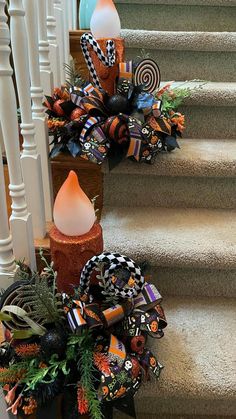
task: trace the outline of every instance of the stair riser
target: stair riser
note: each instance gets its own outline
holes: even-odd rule
[[[225,138],[226,139],[231,139],[235,138],[236,128],[236,107],[230,106],[216,106],[215,107],[213,103],[212,106],[184,106],[179,109],[179,111],[184,113],[186,118],[186,129],[184,132],[184,138],[196,138],[219,139]]]
[[[141,171],[140,175],[129,175],[127,179],[127,174],[111,174],[105,175],[104,184],[104,202],[105,206],[132,207],[140,206],[163,207],[181,207],[198,208],[231,209],[236,208],[236,178],[211,178],[179,177],[143,176]],[[174,151],[177,153],[182,151]]]
[[[175,267],[171,267],[153,266],[148,269],[147,274],[151,276],[151,280],[158,288],[162,296],[184,296],[207,297],[236,297],[236,270],[225,270],[203,269],[188,269]]]
[[[226,419],[225,415],[223,416],[219,416],[213,415],[215,416],[210,415],[204,416],[203,415],[199,416],[199,414],[196,418],[196,415],[171,415],[167,414],[167,415],[161,413],[160,415],[157,413],[153,415],[148,415],[148,416],[144,413],[135,412],[137,413],[137,419]],[[119,412],[115,412],[114,416],[114,419],[127,419],[127,415],[123,414]],[[236,415],[232,416],[231,415],[226,417],[229,419],[236,419]]]
[[[169,30],[169,28],[174,31],[213,31],[217,32],[224,31],[235,31],[236,11],[236,7],[214,7],[208,6],[204,7],[200,6],[177,5],[135,4],[125,4],[117,4],[117,8],[121,19],[122,28],[133,29],[157,30],[164,31]]]
[[[192,415],[199,419],[203,414],[208,415],[207,417],[211,418],[221,417],[222,419],[231,418],[235,418],[236,404],[235,400],[231,400],[227,399],[219,400],[214,399],[210,400],[205,400],[201,398],[197,399],[179,398],[171,397],[171,399],[158,398],[158,387],[157,390],[157,395],[154,400],[153,396],[149,398],[141,396],[137,397],[136,405],[138,414],[138,419],[149,419],[158,412],[159,418],[163,418],[162,414],[179,415],[184,419],[184,415]],[[198,368],[196,364],[194,368]],[[155,417],[158,419],[158,416]],[[164,377],[164,370],[163,375]]]
[[[236,66],[236,52],[212,51],[198,51],[178,50],[158,49],[158,41],[156,44],[156,49],[149,49],[149,42],[147,38],[142,48],[144,48],[146,53],[157,62],[161,70],[162,80],[192,80],[197,79],[215,82],[215,81],[219,82],[223,81],[228,82],[236,82],[236,74],[235,70]],[[126,47],[126,55],[127,59],[133,59],[140,55],[142,49]],[[173,44],[170,48],[173,49]]]

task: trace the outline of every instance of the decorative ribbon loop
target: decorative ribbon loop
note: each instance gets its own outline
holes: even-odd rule
[[[80,139],[81,143],[84,143],[86,140],[87,134],[88,136],[89,131],[91,131],[93,127],[101,121],[101,118],[99,117],[91,117],[93,116],[89,117],[84,125],[84,126],[80,135]]]
[[[142,274],[141,269],[133,260],[125,256],[115,253],[106,252],[94,257],[87,262],[81,274],[80,283],[81,288],[85,294],[88,294],[89,288],[90,276],[95,267],[100,264],[105,264],[104,275],[104,279],[108,284],[111,291],[122,298],[131,298],[137,295],[141,290],[144,283],[144,278]],[[115,279],[114,281],[116,270],[120,268],[126,270],[130,273],[130,280],[122,290],[117,285]]]
[[[143,287],[141,292],[136,298],[135,296],[134,303],[135,309],[145,309],[145,311],[149,310],[154,307],[162,301],[162,299],[161,295],[157,289],[154,284],[145,283],[144,287]]]
[[[124,79],[132,81],[133,77],[133,62],[131,61],[126,61],[128,62],[123,62],[119,63],[119,79]]]
[[[142,141],[142,134],[141,136],[142,127],[139,122],[136,118],[129,117],[128,122],[128,126],[130,137],[130,141],[129,148],[127,153],[127,157],[134,157],[138,162],[140,158],[140,152]]]

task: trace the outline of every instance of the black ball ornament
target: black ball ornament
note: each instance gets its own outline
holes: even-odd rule
[[[116,94],[108,98],[106,105],[110,114],[112,115],[116,115],[120,113],[126,113],[128,112],[129,104],[128,99],[122,95],[118,94]]]
[[[64,356],[67,344],[67,340],[65,334],[55,329],[52,329],[43,335],[40,340],[41,351],[42,355],[48,358],[49,358],[53,355],[56,354],[60,357]]]

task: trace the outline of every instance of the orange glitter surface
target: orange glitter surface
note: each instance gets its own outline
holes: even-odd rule
[[[80,275],[83,268],[87,261],[95,255],[102,253],[103,249],[103,240],[102,229],[99,223],[95,223],[91,230],[83,236],[68,236],[64,235],[54,226],[49,233],[50,239],[51,255],[54,262],[54,266],[57,272],[57,283],[59,292],[63,291],[69,294],[73,294],[73,286],[79,286],[80,282]],[[96,272],[92,276],[91,282],[96,284]]]
[[[119,75],[119,63],[124,62],[125,58],[124,56],[125,48],[124,39],[120,38],[116,38],[112,40],[115,42],[116,52],[116,64],[112,67],[106,67],[99,59],[97,55],[93,50],[91,46],[89,46],[89,52],[95,68],[102,87],[109,95],[114,95],[116,88],[116,82]],[[101,38],[97,40],[102,51],[106,54],[106,48],[107,38]]]

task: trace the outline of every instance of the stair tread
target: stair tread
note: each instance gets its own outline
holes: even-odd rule
[[[211,105],[216,106],[236,106],[236,82],[214,82],[194,81],[194,80],[183,83],[184,82],[177,82],[177,81],[172,84],[172,87],[182,87],[191,89],[191,95],[184,100],[184,105],[207,106]],[[161,85],[165,85],[167,83],[162,81]]]
[[[158,266],[192,268],[236,269],[236,210],[218,210],[187,208],[123,207],[105,207],[103,211],[102,223],[104,234],[104,241],[105,249],[125,254],[139,261],[147,260],[151,265]]]
[[[188,176],[196,176],[200,177],[204,176],[219,177],[232,177],[236,176],[236,140],[191,139],[182,139],[177,139],[181,149],[167,154],[163,153],[159,154],[152,165],[142,164],[135,164],[127,159],[116,167],[110,172],[110,175],[117,174],[133,174],[143,176],[143,175]],[[109,173],[108,164],[104,168],[104,173]]]
[[[236,32],[214,32],[192,31],[158,31],[150,30],[128,29],[121,29],[121,35],[125,40],[127,48],[136,48],[141,49],[141,48],[162,50],[165,49],[179,51],[207,51],[211,52],[215,51],[234,52],[236,51]]]
[[[235,404],[236,398],[235,354],[236,338],[234,332],[236,328],[236,299],[181,297],[164,297],[163,305],[168,323],[163,339],[159,340],[150,339],[149,344],[152,348],[154,353],[158,354],[158,359],[165,367],[161,375],[160,380],[156,385],[153,381],[142,388],[137,398],[138,412],[143,412],[153,414],[163,409],[168,409],[168,413],[174,413],[191,414],[193,409],[201,409],[193,413],[204,414],[214,414],[219,415],[224,412],[226,417],[233,414],[231,402]],[[178,413],[178,404],[180,400],[182,410]],[[200,400],[203,402],[196,408],[195,404]]]

